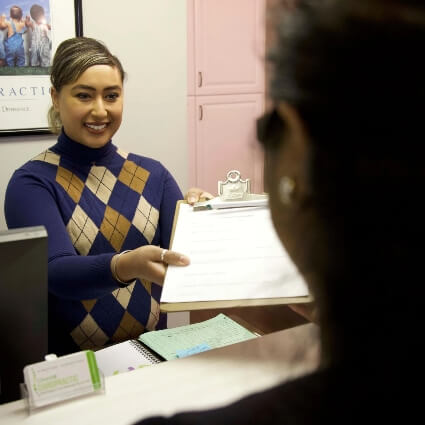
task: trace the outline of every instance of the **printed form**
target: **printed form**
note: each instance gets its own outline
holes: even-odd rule
[[[283,247],[273,227],[269,207],[255,207],[222,209],[202,211],[194,211],[190,205],[181,202],[172,245],[173,250],[187,255],[192,263],[186,267],[168,266],[160,302],[167,303],[192,302],[222,300],[242,300],[308,296],[309,292],[305,282]]]

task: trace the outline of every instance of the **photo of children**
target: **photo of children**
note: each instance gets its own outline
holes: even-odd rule
[[[32,0],[15,1],[13,4],[10,0],[0,0],[0,75],[15,74],[49,73],[47,69],[51,63],[52,46],[51,39],[50,8],[50,0],[36,0],[37,4]],[[37,68],[47,68],[44,70]]]
[[[50,33],[51,27],[46,20],[44,8],[37,4],[31,5],[30,14],[32,20],[29,20],[29,26],[32,30],[31,45],[30,66],[36,66],[46,67],[50,66],[51,54],[51,44]]]

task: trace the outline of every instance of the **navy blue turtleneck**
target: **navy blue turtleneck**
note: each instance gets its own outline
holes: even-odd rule
[[[74,141],[62,133],[59,137],[56,144],[15,171],[8,185],[5,202],[6,221],[9,228],[44,225],[48,233],[49,313],[49,351],[62,354],[83,349],[97,349],[111,343],[136,337],[145,330],[164,327],[166,318],[159,313],[160,286],[154,283],[137,281],[126,288],[120,288],[110,273],[110,260],[115,253],[148,244],[159,245],[168,248],[176,202],[182,195],[173,177],[159,162],[145,157],[121,152],[111,141],[101,148],[90,148]]]

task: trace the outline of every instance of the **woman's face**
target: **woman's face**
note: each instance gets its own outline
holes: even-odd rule
[[[99,148],[105,145],[109,141],[119,128],[122,121],[123,103],[123,86],[119,69],[108,65],[94,65],[83,72],[77,80],[65,86],[58,92],[52,88],[52,99],[55,110],[59,113],[65,133],[73,140],[90,148]]]

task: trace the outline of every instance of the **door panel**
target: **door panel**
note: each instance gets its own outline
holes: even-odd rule
[[[195,89],[197,95],[215,94],[256,93],[264,91],[264,72],[263,67],[265,44],[264,0],[196,0],[194,5],[195,33]]]
[[[255,120],[262,113],[264,101],[263,94],[248,94],[244,95],[237,95],[196,97],[196,112],[197,116],[196,125],[196,166],[197,186],[207,190],[217,195],[217,180],[225,180],[228,171],[235,169],[240,170],[242,179],[251,178],[251,191],[260,194],[263,190],[263,158],[261,149],[256,140],[255,133]]]

